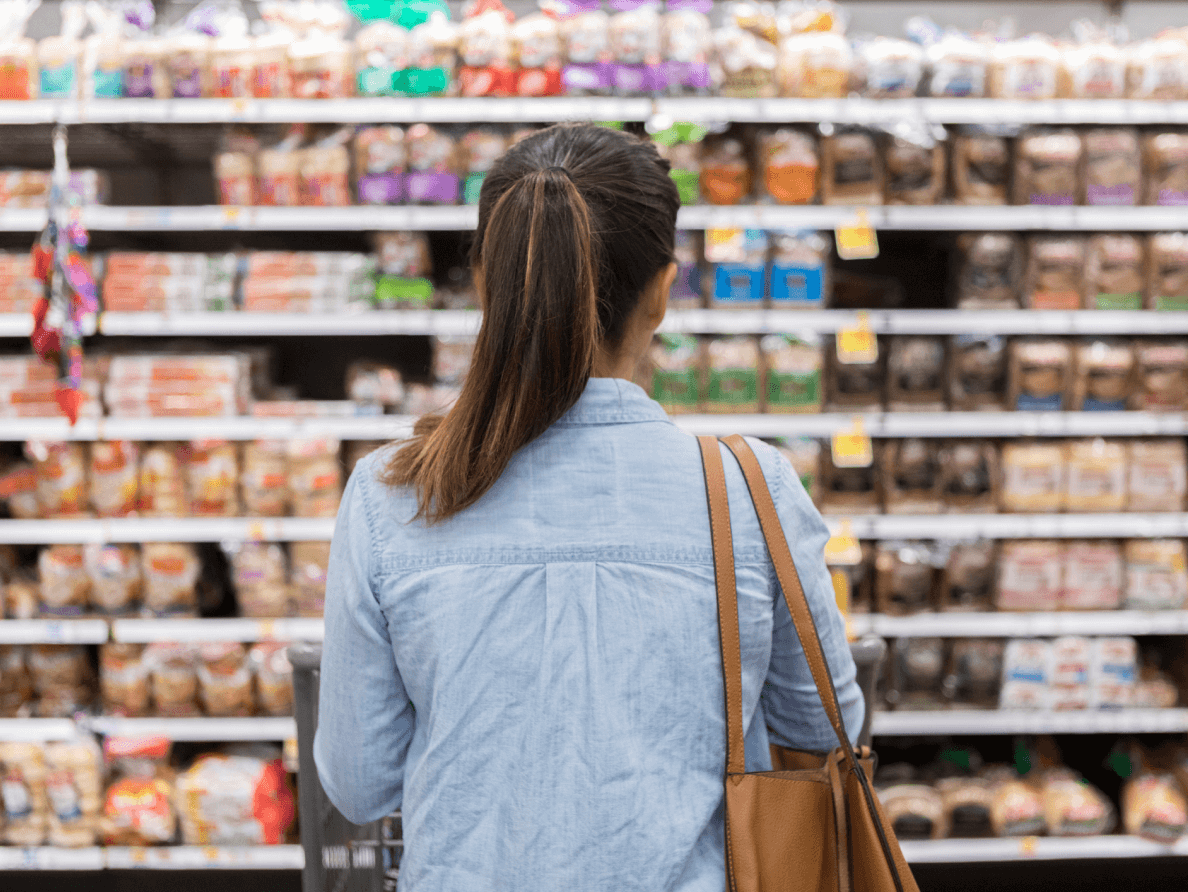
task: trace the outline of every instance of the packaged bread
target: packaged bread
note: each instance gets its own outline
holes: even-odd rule
[[[13,646],[5,645],[0,647],[0,717],[12,718],[25,711],[33,696],[32,680],[29,673],[27,648],[23,646]]]
[[[848,94],[853,80],[856,61],[851,42],[842,32],[831,30],[789,34],[778,43],[778,83],[781,96],[808,98],[841,98]]]
[[[778,91],[777,69],[780,62],[775,45],[769,40],[739,26],[735,23],[729,23],[714,29],[714,78],[719,96],[750,98],[762,98],[775,96]]]
[[[989,75],[989,96],[1002,99],[1039,100],[1056,98],[1058,90],[1059,70],[1061,58],[1059,49],[1048,39],[1038,34],[1020,39],[1004,41],[995,45]]]
[[[952,339],[949,379],[949,401],[952,408],[959,411],[982,410],[1003,410],[1007,402],[1008,360],[1006,339],[995,335],[958,335]]]
[[[197,647],[190,643],[156,642],[146,646],[143,655],[144,664],[148,667],[153,706],[156,714],[172,717],[199,715],[198,700]]]
[[[355,36],[356,84],[359,96],[393,96],[397,90],[396,78],[408,65],[407,30],[391,22],[380,20],[366,25]]]
[[[944,805],[941,796],[930,787],[922,784],[898,784],[878,790],[878,795],[885,818],[898,838],[905,840],[943,839],[947,834]]]
[[[1089,440],[1072,440],[1066,446],[1066,483],[1065,510],[1076,512],[1115,512],[1124,510],[1127,502],[1127,481],[1129,474],[1126,443],[1121,441],[1096,438]]]
[[[610,93],[613,87],[613,70],[610,62],[609,17],[602,9],[585,9],[577,8],[561,19],[561,31],[565,46],[567,62],[562,71],[562,77],[567,95],[597,95]]]
[[[1024,287],[1024,306],[1033,309],[1072,310],[1081,308],[1084,303],[1087,241],[1081,236],[1032,236],[1028,242],[1028,259]]]
[[[1074,205],[1081,191],[1079,174],[1083,150],[1081,137],[1071,129],[1035,133],[1021,137],[1017,142],[1013,187],[1014,203],[1022,205]]]
[[[453,136],[446,132],[422,123],[410,126],[406,131],[405,139],[408,155],[409,172],[405,181],[408,203],[438,205],[457,204],[461,190],[461,180],[458,169],[459,157],[457,141]]]
[[[84,560],[83,545],[56,544],[42,549],[38,556],[39,592],[40,610],[43,614],[53,616],[77,616],[85,612],[90,605],[91,583]]]
[[[197,611],[197,584],[201,566],[195,546],[185,543],[160,543],[152,542],[142,545],[141,560],[143,579],[143,602],[145,610],[152,615],[194,615]]]
[[[5,844],[26,847],[43,845],[48,831],[49,807],[46,788],[46,773],[43,746],[38,743],[6,741],[0,743],[0,799],[4,821],[0,821],[0,834]]]
[[[944,507],[939,455],[940,447],[936,440],[920,438],[908,438],[887,442],[881,451],[880,456],[884,511],[893,514],[939,514]]]
[[[6,501],[9,516],[14,519],[35,519],[41,517],[41,509],[38,494],[38,478],[33,463],[17,461],[6,465],[0,477],[0,500]]]
[[[99,545],[95,542],[83,546],[85,569],[90,582],[89,599],[91,606],[98,612],[109,615],[126,615],[132,613],[139,604],[142,584],[139,551],[136,546],[124,544]]]
[[[881,466],[877,459],[879,445],[875,444],[875,457],[868,466],[839,467],[834,462],[831,450],[827,448],[822,450],[820,468],[820,508],[824,513],[845,514],[878,512],[881,508],[879,478]]]
[[[1188,822],[1188,804],[1174,777],[1166,774],[1144,773],[1124,781],[1121,798],[1122,824],[1125,833],[1166,845],[1172,844],[1182,837]]]
[[[287,447],[284,441],[258,440],[245,444],[243,451],[242,470],[240,480],[242,503],[245,513],[249,516],[283,516],[287,513],[289,502],[289,481]]]
[[[1158,233],[1151,236],[1148,243],[1146,295],[1148,308],[1159,310],[1188,310],[1188,233]]]
[[[1165,132],[1144,136],[1142,145],[1144,174],[1146,179],[1145,204],[1164,206],[1179,206],[1188,205],[1188,134],[1177,132]]]
[[[141,461],[138,487],[140,503],[139,510],[144,516],[176,517],[185,516],[188,509],[179,444],[171,443],[157,443],[149,446],[143,450]]]
[[[256,164],[254,156],[250,153],[241,151],[224,151],[216,155],[213,160],[213,166],[219,204],[226,206],[252,206],[257,203],[256,182]]]
[[[971,130],[966,130],[955,136],[952,142],[952,177],[953,199],[955,203],[965,205],[1003,205],[1008,204],[1011,169],[1010,149],[1007,139],[998,135]]]
[[[199,646],[199,661],[197,667],[200,700],[207,715],[216,716],[246,716],[251,714],[253,707],[252,677],[245,646],[238,642],[209,642]]]
[[[1052,540],[1012,540],[1001,543],[996,604],[999,610],[1049,611],[1058,609],[1061,601],[1064,563],[1062,543]]]
[[[251,647],[248,657],[255,681],[256,702],[261,712],[271,716],[284,716],[293,714],[292,668],[287,656],[287,645],[276,642],[260,642]]]
[[[289,492],[293,516],[301,517],[334,517],[337,513],[342,491],[342,470],[339,455],[341,444],[339,440],[328,438],[289,440],[288,445]]]
[[[706,363],[706,383],[704,410],[713,413],[756,413],[759,409],[759,379],[760,357],[758,342],[753,337],[742,336],[725,338],[711,338],[707,340],[705,349]]]
[[[258,204],[264,206],[296,206],[300,204],[301,155],[294,142],[282,142],[276,146],[260,151],[256,158],[257,181],[256,198]]]
[[[353,204],[353,199],[349,176],[351,163],[350,154],[346,146],[336,142],[337,137],[331,137],[317,145],[301,150],[299,158],[299,186],[300,204],[304,206],[341,207]]]
[[[826,382],[827,402],[834,408],[870,411],[878,411],[883,407],[886,369],[886,350],[879,350],[874,358],[847,355],[844,362],[838,350],[827,347],[825,351],[826,359]],[[858,359],[867,361],[853,361]]]
[[[363,128],[356,133],[353,144],[357,194],[359,203],[369,205],[383,205],[400,203],[404,196],[404,174],[407,164],[407,155],[402,128],[389,125]]]
[[[887,395],[889,409],[896,411],[908,411],[943,410],[945,406],[945,379],[947,371],[946,341],[942,338],[926,336],[898,336],[888,340]]]
[[[137,443],[128,441],[100,441],[90,445],[90,504],[99,517],[124,517],[136,511],[138,506],[139,466],[139,447]]]
[[[1140,669],[1140,673],[1131,694],[1130,706],[1137,709],[1168,709],[1176,707],[1179,702],[1179,687],[1168,674],[1149,666],[1145,666]]]
[[[125,776],[114,781],[106,788],[102,817],[100,823],[104,844],[111,846],[147,846],[172,842],[176,835],[176,814],[173,807],[173,785],[163,776]]]
[[[989,44],[957,31],[948,31],[926,47],[925,56],[927,76],[927,94],[934,97],[977,98],[986,95],[988,72],[991,60],[992,50]]]
[[[1183,98],[1188,90],[1188,75],[1183,64],[1185,44],[1182,38],[1174,34],[1169,34],[1131,44],[1127,55],[1126,94],[1128,98],[1164,101],[1172,101]]]
[[[1002,675],[1004,651],[1004,641],[989,639],[965,638],[952,642],[944,686],[953,704],[959,707],[996,708]]]
[[[102,804],[101,766],[99,748],[91,737],[73,740],[50,742],[45,745],[46,789],[49,809],[48,844],[67,848],[78,848],[96,845],[99,830],[99,820]]]
[[[41,516],[47,518],[83,516],[87,511],[87,464],[83,445],[79,443],[27,441],[23,449],[35,468],[37,498]]]
[[[1188,490],[1186,471],[1188,467],[1188,451],[1182,439],[1132,440],[1128,442],[1128,510],[1146,512],[1183,511]]]
[[[7,589],[5,593],[5,611],[8,618],[13,619],[32,619],[39,615],[40,609],[40,585],[38,581],[33,575],[26,572],[15,574],[8,580]]]
[[[1184,408],[1188,399],[1188,343],[1180,341],[1159,341],[1140,341],[1136,348],[1138,371],[1138,379],[1132,402],[1132,408],[1153,411],[1177,411]]]
[[[1062,608],[1070,610],[1107,610],[1118,609],[1122,603],[1124,567],[1120,545],[1109,540],[1074,540],[1067,543],[1064,550],[1064,564],[1062,598]]]
[[[884,183],[883,157],[879,151],[873,134],[863,130],[846,130],[822,138],[822,202],[827,205],[879,205],[883,203]]]
[[[710,229],[705,233],[705,259],[710,265],[709,303],[711,307],[723,309],[740,309],[757,308],[765,305],[769,240],[767,231],[755,229]]]
[[[772,308],[819,308],[826,305],[831,288],[830,265],[831,244],[824,234],[814,231],[790,230],[775,230],[768,233],[771,251],[768,298]]]
[[[946,660],[946,644],[943,639],[935,638],[897,639],[892,645],[890,665],[890,682],[887,694],[888,700],[896,709],[935,709],[945,707],[942,689]]]
[[[875,99],[908,98],[916,96],[924,75],[924,51],[920,44],[907,40],[880,36],[856,43],[856,53],[859,72],[865,84],[864,95]]]
[[[820,162],[816,140],[804,131],[785,127],[759,135],[758,141],[758,154],[762,176],[762,185],[766,196],[776,203],[788,205],[811,204],[816,200],[820,177]]]
[[[877,612],[888,615],[905,615],[934,610],[936,601],[937,577],[933,553],[924,542],[882,542],[876,546],[875,561],[875,604]]]
[[[993,606],[997,568],[997,548],[993,540],[974,540],[953,542],[946,558],[938,602],[941,611],[968,611],[981,612],[990,610]]]
[[[1059,82],[1059,95],[1063,98],[1108,99],[1122,98],[1126,92],[1126,55],[1123,50],[1103,36],[1078,45],[1064,48],[1062,53]]]
[[[288,573],[283,549],[277,543],[243,543],[231,556],[233,582],[240,614],[249,617],[273,618],[287,616],[291,614],[288,584]]]
[[[239,454],[235,444],[221,440],[199,440],[190,442],[184,449],[185,460],[184,471],[190,514],[197,516],[235,516],[239,514],[238,484],[239,478]]]
[[[319,617],[323,615],[326,582],[330,553],[330,543],[323,541],[302,541],[290,543],[290,579],[296,611],[299,616],[310,616]]]
[[[1002,682],[998,707],[1005,710],[1026,709],[1047,709],[1051,700],[1052,648],[1050,641],[1037,639],[1015,638],[1007,641],[1004,649]]]
[[[819,469],[821,457],[821,446],[818,440],[806,437],[799,438],[786,438],[776,441],[776,448],[788,460],[810,499],[816,502],[819,488]]]
[[[1092,640],[1093,648],[1090,672],[1091,708],[1102,709],[1118,709],[1129,708],[1132,704],[1135,685],[1138,675],[1138,649],[1136,640],[1129,636],[1106,636]]]
[[[294,793],[288,783],[280,758],[267,759],[249,755],[208,754],[198,758],[194,765],[178,777],[176,799],[183,842],[188,845],[217,846],[249,846],[272,845],[282,843],[295,817]]]
[[[1130,342],[1113,339],[1095,339],[1081,342],[1076,345],[1076,370],[1071,405],[1071,409],[1086,411],[1122,411],[1126,409],[1135,386],[1137,364],[1134,350]]]
[[[307,38],[293,42],[289,48],[290,88],[294,99],[337,99],[352,96],[354,75],[351,45],[334,34],[323,32],[312,32]]]
[[[1093,206],[1133,206],[1141,201],[1143,193],[1142,155],[1137,131],[1130,128],[1095,128],[1081,134],[1084,155],[1083,198],[1085,204]]]
[[[1117,234],[1091,236],[1088,246],[1086,273],[1085,306],[1090,309],[1142,310],[1146,271],[1143,242],[1133,235]]]
[[[760,340],[763,381],[763,408],[765,412],[788,413],[819,413],[822,405],[822,352],[819,340],[813,336],[768,335]]]
[[[30,674],[37,700],[37,715],[44,717],[69,717],[90,706],[93,695],[93,670],[85,647],[69,645],[38,645],[30,648],[28,662]]]
[[[1046,829],[1042,797],[1035,786],[1016,776],[1007,776],[995,782],[991,805],[991,822],[995,835],[1001,837],[1024,837],[1041,835]]]
[[[1136,539],[1126,541],[1123,547],[1126,569],[1125,594],[1125,607],[1136,610],[1181,609],[1188,598],[1188,559],[1183,541],[1168,539]]]
[[[716,205],[735,205],[743,203],[752,192],[752,178],[745,145],[738,135],[728,133],[709,137],[702,143],[700,179],[701,194],[708,203]]]
[[[1009,392],[1009,405],[1016,410],[1041,411],[1058,411],[1064,409],[1071,399],[1074,381],[1073,351],[1071,346],[1062,340],[1022,339],[1010,343]]]
[[[884,141],[883,154],[885,173],[885,203],[892,205],[934,205],[939,203],[945,187],[946,175],[945,147],[932,130],[922,127],[899,127]]]
[[[938,489],[946,509],[953,512],[976,513],[992,513],[997,510],[999,473],[998,452],[992,444],[982,441],[949,441],[942,446],[939,456],[939,476]]]
[[[1115,819],[1112,806],[1101,792],[1067,769],[1056,769],[1046,772],[1042,780],[1041,793],[1044,804],[1045,820],[1050,836],[1099,836],[1112,830]]]
[[[662,46],[664,61],[664,78],[669,93],[697,95],[704,95],[712,85],[712,75],[709,63],[713,52],[713,28],[702,4],[690,3],[683,7],[679,4],[670,5],[662,18]]]
[[[650,389],[650,395],[670,413],[674,414],[698,411],[701,398],[701,345],[694,336],[680,334],[659,334],[649,354],[653,366]]]
[[[130,643],[106,643],[100,646],[99,661],[99,680],[103,709],[106,714],[133,717],[147,715],[150,707],[149,668],[144,658],[145,645]]]

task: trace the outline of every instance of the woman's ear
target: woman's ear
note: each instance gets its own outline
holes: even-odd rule
[[[675,280],[679,268],[675,262],[671,262],[659,271],[648,289],[645,297],[646,307],[646,315],[648,322],[654,326],[658,326],[665,316],[670,292]]]

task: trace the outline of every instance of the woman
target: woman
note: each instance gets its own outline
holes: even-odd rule
[[[678,193],[653,145],[632,136],[589,125],[552,126],[521,141],[494,166],[482,188],[471,260],[485,313],[472,366],[457,403],[444,418],[423,418],[412,439],[361,460],[344,493],[332,547],[315,757],[324,789],[346,818],[361,824],[402,807],[406,849],[399,882],[402,892],[639,892],[723,890],[724,697],[706,495],[698,447],[630,379],[664,315],[671,282]],[[738,581],[748,770],[770,769],[769,743],[826,751],[836,745],[787,614],[738,465],[726,456]],[[822,553],[829,534],[789,465],[774,449],[755,443],[814,613],[851,736],[858,733],[864,706]]]

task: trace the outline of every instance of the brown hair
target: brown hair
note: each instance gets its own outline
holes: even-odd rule
[[[588,124],[552,126],[521,140],[496,162],[482,186],[470,259],[484,313],[471,366],[457,401],[445,416],[427,415],[418,421],[412,438],[395,453],[382,477],[388,485],[416,487],[419,517],[434,524],[475,503],[497,481],[516,452],[544,432],[578,400],[592,374],[599,348],[617,349],[646,285],[673,259],[678,192],[653,144],[636,136]]]

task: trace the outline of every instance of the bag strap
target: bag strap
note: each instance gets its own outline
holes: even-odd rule
[[[735,571],[726,480],[718,438],[700,435],[699,439],[706,485],[712,541],[718,616],[718,625],[724,680],[725,697],[727,776],[745,773],[745,759],[742,696],[742,668]]]

